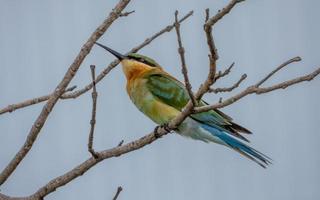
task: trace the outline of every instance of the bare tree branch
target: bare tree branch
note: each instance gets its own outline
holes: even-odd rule
[[[98,152],[100,158],[96,159],[93,156],[88,159],[82,163],[66,173],[52,180],[38,190],[37,192],[27,198],[36,199],[40,199],[55,191],[56,189],[65,185],[76,178],[82,175],[98,163],[106,159],[113,157],[118,157],[122,155],[141,148],[153,142],[158,139],[159,139],[153,131],[147,135],[142,137],[139,139],[124,145],[114,147],[114,148]],[[168,133],[165,129],[160,127],[158,130],[158,135],[163,136]],[[172,128],[175,124],[169,124]]]
[[[227,106],[250,94],[261,94],[273,91],[279,89],[284,89],[292,85],[294,85],[298,83],[306,81],[310,81],[318,75],[320,74],[320,68],[318,68],[318,69],[311,73],[304,76],[302,76],[286,81],[274,85],[269,87],[261,88],[256,86],[257,84],[248,87],[244,90],[236,95],[225,100],[220,103],[215,104],[206,106],[199,107],[195,108],[195,112],[197,113],[201,112],[205,112],[209,110],[220,108]]]
[[[182,69],[182,73],[184,77],[185,85],[188,92],[190,98],[194,107],[195,105],[196,107],[197,103],[195,99],[194,95],[192,91],[192,87],[190,83],[188,75],[188,71],[186,65],[184,53],[185,51],[183,46],[182,45],[180,30],[180,24],[178,20],[178,12],[176,9],[175,14],[175,27],[177,36],[178,44],[178,50],[181,60]]]
[[[298,57],[295,57],[289,60],[278,66],[275,70],[271,71],[268,75],[256,84],[256,87],[259,87],[260,86],[266,81],[273,75],[281,69],[294,62],[298,62],[301,61],[301,58],[297,56]]]
[[[238,81],[231,86],[232,87],[217,88],[213,89],[215,88],[210,88],[208,92],[212,92],[216,94],[222,92],[230,92],[236,88],[240,86],[241,82],[245,80],[247,77],[247,75],[245,74],[243,74]]]
[[[113,196],[113,200],[116,200],[123,189],[120,185],[117,189],[117,191],[114,197]]]
[[[216,81],[221,78],[227,75],[231,72],[231,70],[234,66],[235,63],[233,62],[226,70],[222,72],[220,70],[215,76],[215,81]]]
[[[91,127],[90,126],[90,131],[88,141],[88,150],[91,154],[93,157],[98,158],[98,155],[93,148],[93,144],[94,134],[96,119],[96,112],[97,98],[98,94],[96,90],[95,75],[95,65],[91,65],[90,67],[91,71],[91,75],[93,84],[92,99],[92,111],[90,123]]]
[[[228,5],[221,10],[220,9],[216,15],[212,17],[207,20],[205,26],[213,26],[227,14],[232,10],[234,6],[238,3],[244,2],[246,0],[231,0]]]
[[[7,106],[4,108],[0,110],[0,115],[8,112],[12,112],[18,109],[22,108],[36,104],[46,101],[50,98],[51,94],[47,95],[46,95],[39,97],[23,101],[23,102],[18,103]],[[135,47],[130,50],[129,53],[133,53],[138,51],[148,45],[153,41],[163,34],[167,32],[169,32],[175,27],[173,22],[173,24],[165,27],[158,32],[154,34],[150,37],[146,39],[142,43]],[[60,98],[63,99],[77,98],[91,89],[92,89],[93,85],[94,84],[90,83],[83,88],[76,91],[63,94]],[[98,75],[96,79],[96,83],[98,83],[114,68],[119,64],[119,60],[115,60],[112,62]],[[183,17],[179,20],[179,24],[183,22],[193,14],[193,11],[191,11],[188,13]]]
[[[62,80],[58,85],[46,103],[37,119],[34,123],[30,131],[24,144],[14,157],[1,173],[0,176],[0,185],[2,185],[7,179],[23,159],[32,147],[34,142],[36,139],[48,116],[59,99],[60,97],[65,91],[68,85],[75,75],[84,59],[89,53],[91,49],[94,44],[110,26],[118,17],[119,13],[126,7],[130,0],[120,0],[116,6],[105,21],[94,31],[88,40],[83,46],[81,50],[73,62],[64,76]]]

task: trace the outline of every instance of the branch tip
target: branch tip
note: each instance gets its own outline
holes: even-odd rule
[[[125,17],[135,12],[135,10],[132,10],[132,11],[121,13],[120,12],[119,17]]]
[[[120,185],[117,189],[115,196],[114,195],[113,200],[116,200],[123,189]]]

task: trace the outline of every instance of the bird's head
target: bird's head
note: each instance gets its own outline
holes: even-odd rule
[[[146,56],[135,53],[131,53],[124,55],[110,48],[99,43],[96,43],[96,44],[109,52],[119,59],[123,67],[123,70],[125,74],[127,77],[128,79],[133,73],[137,73],[139,70],[146,69],[150,69],[156,67],[161,68],[159,64],[157,62],[150,58]]]

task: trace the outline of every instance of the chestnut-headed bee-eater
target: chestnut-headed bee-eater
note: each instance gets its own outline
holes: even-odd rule
[[[127,80],[127,92],[130,98],[137,108],[157,124],[162,125],[166,124],[180,113],[189,100],[189,95],[184,84],[179,81],[163,70],[159,64],[149,57],[134,53],[123,55],[101,44],[95,43],[112,54],[121,61],[123,71]],[[181,123],[175,131],[180,135],[207,142],[214,142],[231,148],[265,168],[269,164],[271,159],[265,155],[251,147],[240,141],[250,142],[240,133],[247,134],[251,134],[249,130],[233,122],[232,118],[217,109],[190,115]],[[205,101],[201,100],[200,105],[208,105]]]

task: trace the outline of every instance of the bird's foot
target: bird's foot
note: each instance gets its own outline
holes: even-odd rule
[[[168,123],[164,123],[164,124],[159,125],[155,127],[154,131],[155,135],[156,138],[160,138],[161,136],[158,131],[159,131],[159,128],[162,128],[168,132],[171,132],[171,128],[170,130]]]

